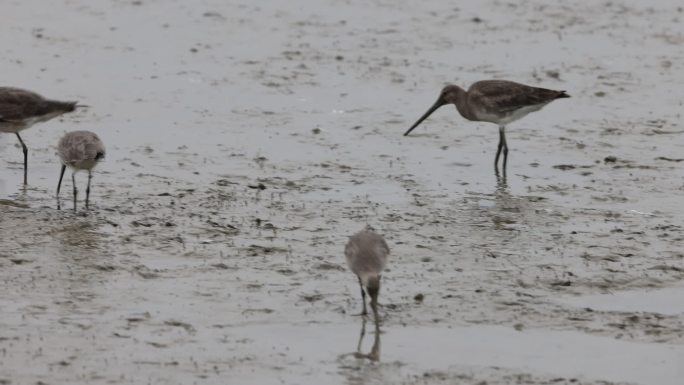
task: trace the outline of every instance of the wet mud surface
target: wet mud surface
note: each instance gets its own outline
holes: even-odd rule
[[[571,7],[540,2],[328,2],[227,3],[218,1],[66,1],[51,9],[40,8],[35,0],[2,5],[13,18],[0,26],[0,43],[9,49],[0,61],[2,83],[32,89],[54,98],[77,99],[92,107],[28,129],[22,135],[29,148],[29,188],[21,188],[22,158],[14,135],[0,135],[0,384],[127,383],[570,384],[678,384],[684,374],[684,309],[676,296],[684,294],[684,208],[682,99],[684,44],[680,27],[684,14],[677,2],[580,3]],[[444,82],[466,85],[484,78],[503,78],[567,91],[571,96],[508,126],[509,168],[505,181],[492,172],[498,130],[492,124],[467,122],[451,108],[442,108],[407,138],[401,134],[433,102]],[[368,223],[384,235],[393,251],[380,295],[383,320],[380,335],[368,324],[360,354],[357,345],[362,323],[357,283],[343,261],[345,239]],[[55,146],[64,131],[95,130],[107,147],[107,158],[95,171],[90,210],[71,211],[70,177],[62,187],[62,211],[54,198],[59,169]],[[81,192],[85,190],[86,174],[76,174]]]

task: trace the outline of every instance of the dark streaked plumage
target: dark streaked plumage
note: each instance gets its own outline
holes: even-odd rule
[[[75,175],[78,170],[88,170],[88,180],[85,205],[88,209],[91,180],[92,178],[92,169],[105,155],[105,148],[103,143],[95,133],[88,131],[74,131],[66,134],[61,138],[58,144],[58,152],[62,165],[57,190],[58,207],[59,205],[59,194],[64,172],[67,166],[73,169],[72,177],[74,210],[76,210],[77,190],[75,180]]]
[[[350,237],[345,249],[345,254],[347,263],[352,272],[357,275],[361,291],[363,306],[362,316],[367,314],[366,301],[366,291],[371,298],[371,305],[377,322],[378,318],[377,305],[377,300],[380,288],[380,282],[381,274],[386,264],[389,253],[389,248],[383,237],[377,234],[370,229],[366,229]]]
[[[548,89],[533,87],[511,81],[499,80],[487,80],[477,82],[471,85],[467,92],[458,86],[454,85],[448,85],[443,88],[438,99],[429,110],[410,127],[404,134],[406,136],[437,109],[445,104],[454,104],[459,113],[465,118],[472,121],[490,122],[499,125],[500,137],[495,162],[495,169],[498,165],[498,160],[502,149],[504,154],[503,165],[504,173],[506,168],[508,149],[505,136],[505,126],[510,123],[523,117],[531,112],[537,111],[555,99],[571,97],[563,91],[557,91]]]
[[[24,158],[24,184],[27,184],[27,170],[28,150],[19,133],[21,131],[30,127],[36,123],[43,122],[51,119],[64,113],[74,111],[78,102],[64,101],[59,101],[47,99],[33,92],[16,88],[6,87],[0,87],[0,132],[11,133],[15,133],[22,147]]]

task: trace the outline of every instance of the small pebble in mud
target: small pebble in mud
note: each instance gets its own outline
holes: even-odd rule
[[[559,165],[554,165],[553,168],[555,169],[559,169],[564,171],[571,170],[577,168],[577,166],[573,165],[565,164],[561,164]]]
[[[603,97],[607,94],[603,91],[596,91],[594,95],[598,97]]]
[[[221,19],[225,19],[225,18],[222,14],[218,12],[208,11],[203,14],[203,17]]]
[[[618,159],[614,156],[607,156],[609,157],[605,157],[604,160],[605,163],[615,163],[617,160]]]
[[[480,18],[478,17],[473,17],[471,20],[471,22],[478,23],[480,23],[484,21]]]
[[[518,323],[513,326],[515,330],[520,331],[522,331],[524,326],[523,324]]]
[[[554,79],[559,79],[560,76],[559,71],[555,70],[547,70],[546,73],[547,76]]]
[[[420,293],[419,293],[414,296],[414,301],[418,303],[422,303],[424,299],[424,294]]]
[[[344,58],[342,55],[339,55],[335,56],[335,58],[337,61],[341,61],[345,59]]]
[[[314,128],[313,130],[312,128],[312,133],[315,134],[320,134],[321,132],[320,128]]]
[[[266,188],[266,186],[262,183],[260,183],[256,185],[248,185],[249,188],[254,189],[265,190]]]

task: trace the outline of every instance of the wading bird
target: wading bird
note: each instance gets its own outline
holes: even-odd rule
[[[347,263],[352,272],[357,276],[360,287],[363,304],[363,310],[361,315],[367,315],[366,300],[366,291],[371,298],[371,305],[376,321],[378,320],[377,304],[380,287],[381,274],[386,264],[387,258],[390,252],[388,246],[383,237],[377,234],[369,228],[352,235],[345,248],[345,254]]]
[[[11,133],[15,133],[22,147],[24,158],[24,184],[27,185],[27,171],[28,149],[18,132],[29,128],[36,123],[43,122],[68,112],[74,111],[77,106],[77,102],[69,101],[59,101],[47,99],[38,94],[30,91],[8,87],[0,87],[0,132]]]
[[[443,88],[437,100],[430,109],[413,124],[404,134],[405,137],[415,128],[441,106],[449,104],[454,104],[460,115],[468,120],[494,123],[499,126],[499,141],[495,161],[495,168],[498,173],[498,160],[503,150],[503,172],[505,173],[507,163],[508,147],[506,142],[505,131],[506,125],[542,108],[555,99],[571,97],[563,91],[559,91],[529,86],[510,81],[500,80],[477,81],[466,91],[456,85],[448,85]]]
[[[96,134],[89,131],[74,131],[66,134],[61,138],[58,144],[58,152],[62,165],[57,190],[58,209],[59,207],[59,195],[61,184],[66,167],[68,166],[72,168],[73,197],[74,211],[76,211],[77,193],[77,189],[75,179],[76,172],[80,170],[88,170],[88,180],[86,194],[85,207],[88,208],[91,181],[92,177],[92,169],[105,155],[105,149],[103,143]]]

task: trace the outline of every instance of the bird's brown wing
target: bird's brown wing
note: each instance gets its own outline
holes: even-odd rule
[[[559,91],[529,86],[515,82],[499,80],[490,80],[477,82],[472,85],[468,91],[469,98],[477,100],[478,104],[493,112],[504,113],[511,112],[524,107],[539,105],[548,103],[560,97],[567,97],[564,91]]]
[[[20,121],[27,118],[41,115],[45,113],[46,101],[43,97],[33,92],[15,88],[5,87],[0,87],[0,121],[9,122]]]

